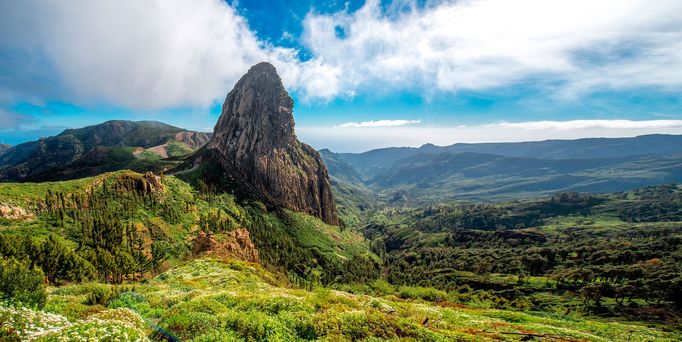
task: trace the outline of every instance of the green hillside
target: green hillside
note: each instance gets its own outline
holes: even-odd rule
[[[533,337],[573,341],[674,340],[681,338],[675,306],[679,272],[680,187],[661,187],[605,196],[566,195],[558,198],[485,205],[448,205],[420,209],[380,204],[350,191],[344,201],[358,214],[355,223],[344,228],[327,225],[315,218],[285,210],[269,209],[260,202],[242,201],[231,195],[194,187],[175,177],[122,171],[62,182],[0,184],[2,215],[0,219],[0,277],[2,340],[52,340],[85,336],[99,340],[166,339],[206,341],[243,340],[515,340]],[[233,233],[248,231],[261,263],[242,262],[226,251],[236,247]],[[615,271],[627,271],[628,264],[642,269],[633,283],[621,276],[614,278]],[[633,251],[627,262],[618,261],[622,245]],[[202,236],[210,236],[214,244],[202,250]],[[611,292],[620,286],[635,292]],[[368,239],[357,233],[360,225]],[[591,246],[596,237],[604,243]],[[591,274],[576,273],[587,267]]]
[[[389,207],[376,212],[364,228],[366,236],[371,239],[374,251],[383,258],[386,266],[384,272],[391,283],[435,287],[443,290],[459,292],[463,303],[501,309],[533,310],[565,314],[578,312],[588,316],[597,316],[614,320],[640,320],[677,330],[681,328],[682,285],[682,186],[668,185],[606,195],[563,193],[547,198],[490,204],[442,204],[425,207]]]
[[[189,131],[156,121],[136,121],[113,120],[96,125],[75,129],[68,129],[58,135],[24,143],[12,147],[0,149],[0,181],[38,181],[75,179],[123,169],[129,169],[142,172],[146,171],[163,172],[179,163],[171,158],[187,155],[203,145],[209,140],[211,134]]]
[[[384,282],[375,282],[351,292],[319,287],[312,291],[295,288],[256,264],[210,259],[198,259],[178,266],[144,283],[118,286],[95,284],[69,285],[51,289],[44,312],[0,306],[0,317],[16,330],[2,333],[40,341],[51,341],[66,337],[74,339],[81,337],[112,341],[137,338],[154,340],[171,339],[186,341],[288,341],[325,340],[339,341],[378,340],[408,340],[431,341],[462,340],[490,341],[495,340],[515,341],[524,336],[570,341],[661,341],[678,339],[680,335],[632,324],[609,323],[544,313],[525,313],[465,306],[452,300],[453,294],[420,288],[390,286]]]
[[[231,194],[199,193],[186,183],[172,176],[163,177],[126,171],[120,171],[95,177],[69,181],[48,183],[0,183],[0,196],[6,207],[26,215],[1,219],[2,255],[19,259],[41,260],[46,257],[31,247],[36,244],[64,244],[65,252],[84,264],[79,266],[67,264],[60,266],[59,274],[54,276],[55,282],[89,279],[107,279],[117,282],[139,279],[146,274],[158,272],[167,263],[174,264],[189,256],[192,248],[192,239],[201,232],[219,235],[243,228],[249,231],[265,265],[287,272],[298,281],[305,282],[316,281],[331,282],[338,278],[365,276],[356,272],[345,272],[344,264],[362,265],[366,263],[371,276],[376,262],[367,244],[358,233],[327,225],[312,217],[284,210],[268,211],[262,203],[254,202],[237,203]],[[61,268],[69,267],[90,269],[94,266],[95,274],[75,275]],[[314,272],[319,279],[311,278]]]

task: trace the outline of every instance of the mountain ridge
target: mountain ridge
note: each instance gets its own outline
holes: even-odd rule
[[[391,168],[377,175],[368,182],[369,186],[384,191],[395,189],[406,189],[413,195],[432,197],[482,199],[502,198],[506,199],[547,195],[557,192],[573,191],[598,193],[624,191],[650,185],[682,182],[682,157],[680,153],[660,156],[650,155],[633,158],[627,157],[592,159],[551,159],[508,157],[504,156],[468,152],[462,153],[445,153],[438,154],[420,154],[400,160]]]
[[[501,200],[548,195],[560,191],[575,191],[595,193],[625,191],[644,186],[682,182],[682,135],[648,135],[631,138],[597,138],[570,140],[553,140],[538,142],[474,144],[458,144],[447,146],[424,145],[418,148],[390,148],[374,150],[359,154],[335,153],[325,149],[321,154],[330,167],[332,177],[348,183],[360,184],[387,198],[434,200]]]
[[[64,179],[88,176],[103,172],[126,168],[141,157],[134,153],[136,148],[148,149],[176,142],[186,145],[190,149],[195,149],[205,144],[210,139],[210,134],[185,130],[180,128],[156,121],[139,121],[111,120],[100,124],[73,129],[68,129],[57,135],[16,145],[0,153],[0,180],[9,181],[38,181]],[[154,157],[157,153],[151,152],[146,157]]]
[[[547,159],[583,159],[637,156],[652,154],[668,154],[682,151],[682,135],[650,134],[633,137],[613,138],[555,139],[539,141],[484,143],[459,143],[443,146],[437,146],[429,143],[418,147],[391,147],[376,149],[360,153],[336,153],[338,157],[354,167],[365,176],[378,169],[389,167],[398,160],[420,153],[465,152],[487,153],[511,157],[527,157]]]

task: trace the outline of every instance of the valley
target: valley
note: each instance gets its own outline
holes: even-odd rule
[[[330,168],[333,177],[351,184],[360,184],[386,197],[410,193],[405,199],[422,204],[441,200],[482,201],[495,201],[546,196],[550,196],[557,192],[580,192],[603,193],[631,190],[651,185],[678,183],[682,181],[682,156],[679,149],[682,144],[681,136],[667,135],[650,135],[628,138],[565,140],[518,143],[478,144],[457,144],[449,146],[425,145],[419,148],[394,148],[373,150],[359,154],[337,153],[324,149],[321,154]]]

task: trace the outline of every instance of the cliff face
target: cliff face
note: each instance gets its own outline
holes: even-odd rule
[[[327,169],[318,152],[309,146],[298,141],[294,132],[293,101],[284,88],[274,66],[268,63],[261,63],[252,67],[237,83],[234,88],[228,95],[222,109],[222,113],[215,127],[214,134],[207,146],[217,157],[217,162],[229,173],[237,176],[251,185],[267,201],[275,205],[316,216],[330,224],[339,224],[338,217],[332,193]]]

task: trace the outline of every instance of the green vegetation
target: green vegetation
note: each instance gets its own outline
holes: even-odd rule
[[[317,288],[312,291],[293,288],[257,264],[209,259],[198,259],[174,268],[144,283],[124,286],[97,285],[110,288],[117,294],[105,302],[92,303],[89,299],[93,284],[71,285],[52,289],[45,311],[64,325],[74,324],[82,326],[96,317],[128,329],[132,335],[142,330],[152,338],[174,338],[185,341],[297,341],[322,339],[338,341],[396,339],[428,341],[463,340],[518,340],[519,336],[511,333],[546,335],[563,340],[589,340],[600,341],[629,340],[638,341],[673,340],[681,336],[633,324],[608,323],[586,320],[573,316],[562,316],[543,313],[524,313],[490,309],[463,307],[450,300],[446,292],[427,289],[403,287],[394,289],[380,282],[371,283],[370,288],[376,290],[376,295]],[[95,327],[79,327],[80,332],[96,336]],[[45,317],[47,313],[33,311],[31,315]],[[4,312],[17,309],[3,308]]]
[[[240,228],[248,229],[265,265],[282,272],[300,284],[332,283],[344,279],[369,279],[378,277],[378,259],[370,252],[368,243],[356,232],[327,225],[311,217],[283,210],[268,211],[262,204],[255,202],[237,202],[231,194],[196,191],[186,183],[174,177],[158,177],[150,173],[138,174],[127,170],[85,179],[53,183],[0,184],[0,193],[6,203],[11,203],[31,215],[17,219],[2,219],[0,229],[0,257],[30,261],[31,265],[40,267],[51,284],[89,280],[97,280],[118,283],[137,280],[153,275],[190,256],[192,241],[200,232],[211,234],[228,232]]]
[[[16,307],[0,305],[0,322],[4,322],[0,328],[0,341],[21,341],[25,340],[42,342],[83,340],[106,341],[110,342],[119,341],[148,341],[148,330],[142,318],[136,312],[126,309],[104,310],[97,310],[98,312],[78,320],[69,320],[63,316],[22,307]]]
[[[391,283],[433,287],[459,293],[457,301],[468,305],[512,309],[545,311],[564,314],[574,312],[616,319],[641,320],[679,330],[681,326],[682,288],[682,186],[660,186],[609,195],[592,195],[564,193],[545,199],[494,204],[444,205],[418,209],[402,208],[388,208],[377,213],[364,229],[367,236],[373,241],[373,250],[385,260],[384,272]]]
[[[266,266],[287,274],[290,280],[297,285],[310,288],[315,285],[351,281],[359,281],[378,277],[378,259],[369,250],[369,244],[358,234],[349,230],[342,231],[339,227],[330,226],[313,217],[287,211],[279,211],[275,213],[258,213],[259,209],[251,208],[246,211],[251,219],[246,225],[261,255],[261,262]]]
[[[332,178],[331,182],[334,190],[335,200],[340,218],[344,226],[356,227],[360,226],[365,218],[365,213],[369,212],[378,207],[376,198],[370,194],[372,193],[363,187]]]
[[[46,138],[36,141],[30,141],[0,152],[0,181],[45,181],[75,179],[97,175],[107,172],[128,169],[141,172],[151,171],[161,173],[180,163],[178,159],[193,152],[193,148],[198,148],[210,138],[206,133],[186,131],[180,128],[153,121],[131,121],[115,120],[77,129],[68,129],[56,136]]]
[[[679,340],[682,279],[682,187],[670,185],[607,195],[564,193],[541,199],[488,204],[445,203],[413,208],[374,198],[364,189],[337,179],[345,226],[330,226],[315,218],[216,190],[218,182],[205,176],[211,172],[210,165],[176,177],[120,171],[89,178],[51,183],[0,183],[0,202],[5,208],[0,227],[0,340],[52,341],[62,337],[117,341],[134,339],[206,341],[377,340],[516,340],[535,336],[562,340],[627,341]],[[196,237],[209,236],[216,240],[238,229],[246,229],[258,252],[259,263],[213,258],[197,253]]]
[[[31,267],[25,262],[20,262],[14,259],[0,260],[0,300],[12,302],[15,301],[29,306],[40,307],[44,306],[47,296],[43,282],[44,276],[40,270]]]
[[[162,159],[162,157],[156,153],[153,152],[148,150],[144,150],[144,151],[140,153],[138,157],[139,159],[150,160],[155,161],[153,160],[158,160]]]
[[[193,149],[192,149],[184,143],[179,141],[171,141],[166,145],[167,155],[170,157],[178,157],[182,156],[187,155],[193,152]]]

